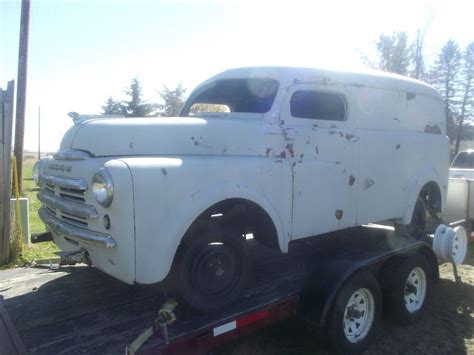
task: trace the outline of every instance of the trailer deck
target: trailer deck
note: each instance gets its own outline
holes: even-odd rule
[[[29,353],[46,354],[58,353],[83,354],[124,353],[124,349],[147,327],[152,324],[162,303],[166,300],[164,289],[160,285],[142,286],[130,286],[116,280],[96,269],[83,266],[51,267],[46,265],[0,271],[0,294],[5,298],[4,304],[20,337]],[[335,267],[345,269],[348,273],[353,265],[376,259],[387,253],[404,253],[423,243],[393,237],[393,234],[383,229],[365,228],[356,228],[312,239],[302,240],[291,244],[290,252],[285,255],[256,244],[252,249],[255,267],[250,286],[238,304],[216,314],[199,314],[180,304],[176,310],[177,322],[169,327],[170,342],[180,339],[181,344],[192,341],[194,351],[204,350],[234,336],[251,331],[252,327],[233,334],[226,334],[226,325],[237,319],[249,319],[260,322],[260,326],[270,324],[293,314],[302,293],[315,275],[324,282],[324,277]],[[140,350],[145,352],[161,350],[165,353],[173,353],[165,345],[162,336],[156,334],[150,338]],[[316,313],[321,314],[325,310],[317,308]]]

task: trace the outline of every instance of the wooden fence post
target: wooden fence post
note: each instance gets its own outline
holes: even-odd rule
[[[10,81],[7,86],[7,90],[0,89],[0,265],[4,265],[10,261],[10,209],[11,187],[11,161],[12,139],[13,106],[14,94],[14,81]]]

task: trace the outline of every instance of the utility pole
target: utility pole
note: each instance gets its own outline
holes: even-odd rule
[[[15,132],[14,154],[16,157],[18,177],[18,183],[19,191],[22,192],[22,172],[24,137],[25,115],[26,94],[27,74],[28,50],[29,23],[30,11],[30,0],[22,0],[20,30],[19,47],[18,66],[17,89],[16,111]]]
[[[41,108],[39,105],[38,110],[38,160],[42,159],[41,158],[41,122]]]

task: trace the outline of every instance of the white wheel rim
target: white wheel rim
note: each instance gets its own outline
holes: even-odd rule
[[[422,305],[423,306],[426,294],[427,284],[426,275],[423,269],[419,267],[415,267],[409,274],[407,280],[405,284],[404,294],[405,306],[409,313],[413,313],[421,309]]]
[[[454,228],[454,235],[452,241],[451,248],[452,258],[453,262],[459,265],[463,263],[466,256],[467,250],[467,234],[465,228],[460,226]]]
[[[354,292],[347,303],[344,314],[343,323],[345,336],[350,343],[357,343],[363,340],[369,332],[372,326],[375,314],[375,301],[372,292],[365,287]]]

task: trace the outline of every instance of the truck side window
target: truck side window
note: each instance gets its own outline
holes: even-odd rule
[[[291,116],[299,118],[318,119],[322,120],[345,121],[346,109],[345,101],[342,95],[332,93],[304,90],[300,91],[296,91],[291,97],[290,104]]]

